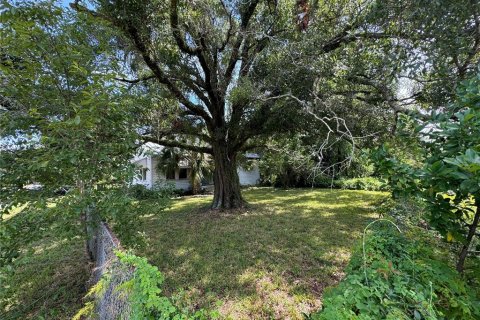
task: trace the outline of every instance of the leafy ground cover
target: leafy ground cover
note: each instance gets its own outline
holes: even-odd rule
[[[79,232],[78,222],[73,220],[56,219],[53,215],[48,218],[57,221],[51,224],[38,221],[38,214],[49,216],[43,212],[35,210],[24,210],[18,209],[1,222],[0,235],[6,235],[5,228],[9,228],[10,232],[17,233],[13,239],[1,237],[2,241],[10,240],[15,242],[4,243],[4,245],[11,245],[17,248],[16,258],[11,262],[0,267],[0,319],[10,320],[17,319],[70,319],[82,305],[82,298],[85,293],[85,288],[89,275],[89,270],[83,238]],[[30,228],[35,228],[35,239],[31,239],[26,236]],[[67,223],[71,232],[67,238],[65,232]],[[24,232],[25,237],[21,237]]]
[[[218,309],[222,318],[233,319],[298,319],[320,307],[323,289],[338,282],[344,275],[343,271],[348,262],[351,251],[367,223],[378,216],[373,210],[373,204],[386,195],[386,193],[346,190],[312,189],[278,190],[270,188],[257,188],[244,191],[244,196],[251,206],[247,210],[231,214],[207,211],[212,197],[186,197],[174,201],[170,209],[143,217],[144,231],[149,244],[137,253],[148,258],[165,276],[164,293],[173,297],[179,305],[189,308]],[[146,199],[143,204],[152,206]]]
[[[310,316],[310,320],[343,320],[360,319],[364,320],[377,319],[427,319],[431,320],[444,319],[455,320],[453,319],[472,320],[480,318],[480,288],[475,285],[479,278],[479,273],[470,273],[463,278],[454,268],[454,262],[445,243],[439,243],[439,236],[413,226],[397,230],[388,220],[380,220],[378,224],[373,225],[364,242],[358,244],[346,269],[347,275],[338,285],[325,291],[323,303],[323,310]]]

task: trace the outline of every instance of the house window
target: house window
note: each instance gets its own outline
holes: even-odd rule
[[[147,173],[148,169],[146,168],[141,168],[140,171],[140,177],[141,181],[146,181],[147,179]]]
[[[175,179],[175,170],[173,169],[168,169],[166,172],[165,177],[166,175],[166,179],[173,180]]]
[[[188,175],[188,169],[186,168],[180,168],[179,171],[179,179],[187,179]]]

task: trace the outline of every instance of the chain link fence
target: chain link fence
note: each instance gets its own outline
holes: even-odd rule
[[[90,256],[94,262],[94,266],[89,284],[91,286],[95,285],[103,278],[105,281],[102,286],[94,301],[95,307],[93,319],[108,320],[128,319],[131,311],[130,305],[128,301],[128,295],[127,290],[124,290],[120,287],[133,277],[134,268],[123,265],[119,260],[115,253],[116,250],[122,250],[120,242],[105,222],[98,220],[92,210],[89,210],[86,215],[86,220],[88,238],[87,249]]]

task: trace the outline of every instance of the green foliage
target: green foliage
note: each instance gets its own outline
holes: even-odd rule
[[[138,109],[126,88],[114,86],[113,70],[117,70],[119,64],[107,62],[105,57],[113,50],[107,40],[112,36],[102,25],[76,15],[50,1],[30,2],[18,2],[2,1],[2,61],[0,65],[1,89],[0,134],[2,151],[0,155],[0,185],[2,196],[0,215],[8,213],[12,208],[19,206],[33,207],[46,204],[55,195],[55,191],[66,187],[70,189],[67,197],[59,203],[72,205],[64,211],[65,216],[76,216],[79,220],[86,207],[93,205],[98,198],[121,199],[120,192],[133,175],[133,169],[129,161],[136,147]],[[47,225],[52,220],[39,214],[34,216],[23,215],[25,238],[36,237],[26,233],[35,233],[35,224]],[[119,216],[118,209],[104,210],[103,218],[109,213]],[[27,187],[32,184],[40,185],[39,190],[33,192]]]
[[[166,297],[161,295],[162,290],[160,288],[164,280],[164,276],[159,271],[157,267],[153,266],[145,259],[131,254],[118,251],[117,255],[123,265],[134,268],[134,273],[132,279],[122,284],[118,289],[121,290],[127,290],[128,294],[128,300],[131,304],[131,319],[137,320],[144,319],[173,320],[203,320],[215,318],[215,314],[208,314],[202,310],[196,312],[190,315],[181,311]]]
[[[9,215],[0,220],[0,266],[5,266],[11,263],[33,242],[42,240],[49,232],[57,236],[69,239],[81,233],[81,228],[78,217],[80,216],[83,204],[78,202],[77,196],[72,193],[63,197],[51,198],[47,200],[35,201],[23,204],[9,211]]]
[[[380,216],[391,217],[395,219],[395,223],[405,227],[417,226],[428,230],[428,224],[425,220],[427,210],[425,202],[418,198],[410,197],[402,197],[397,199],[390,198],[382,199],[382,201],[376,204],[376,209]]]
[[[388,177],[388,183],[392,191],[392,196],[396,198],[408,195],[414,193],[418,190],[419,182],[420,182],[419,177],[420,175],[418,169],[400,161],[396,158],[391,156],[388,149],[384,146],[381,147],[373,153],[378,170],[383,176]]]
[[[362,177],[364,178],[359,178],[343,179],[337,180],[334,182],[336,186],[342,189],[360,190],[375,191],[388,191],[389,187],[382,181],[377,178],[373,177]]]
[[[315,164],[310,154],[309,145],[304,143],[298,135],[287,137],[278,137],[272,140],[268,150],[263,154],[259,162],[259,169],[261,173],[262,183],[266,185],[285,188],[294,187],[303,187],[311,185],[311,181],[310,177]]]
[[[119,189],[114,188],[110,189],[98,189],[93,192],[83,196],[84,201],[83,206],[93,205],[94,209],[94,214],[98,215],[97,218],[109,223],[116,235],[122,238],[122,244],[127,247],[131,248],[135,248],[145,245],[145,240],[144,235],[141,231],[143,227],[141,220],[141,216],[164,210],[169,206],[172,193],[172,188],[164,188],[147,190],[146,193],[152,201],[150,206],[141,206],[136,198],[129,194],[128,189]]]
[[[448,264],[435,250],[435,239],[415,231],[408,235],[400,234],[394,228],[376,228],[374,233],[368,235],[365,241],[365,257],[362,252],[362,248],[358,247],[354,253],[347,269],[347,275],[337,287],[327,290],[324,296],[323,310],[310,316],[311,319],[322,320],[333,319],[463,319],[478,319],[480,315],[479,291],[475,292]]]
[[[145,186],[140,184],[135,184],[131,186],[130,186],[128,190],[129,195],[133,197],[138,200],[145,200],[153,197],[153,192]]]
[[[149,264],[145,258],[141,258],[133,255],[120,252],[116,253],[122,263],[135,268],[134,275],[127,283],[121,285],[126,288],[130,287],[131,289],[128,295],[128,299],[131,303],[132,311],[132,319],[143,319],[147,318],[156,319],[181,319],[177,310],[167,298],[160,296],[161,291],[160,287],[164,280],[163,276],[156,267]]]
[[[47,207],[37,206],[21,207],[0,222],[0,318],[4,320],[31,319],[66,319],[71,317],[81,305],[81,298],[84,293],[85,285],[90,273],[86,256],[81,226],[75,215],[65,211],[68,207],[52,200]]]
[[[382,147],[376,152],[375,157],[379,171],[387,177],[394,196],[410,195],[419,197],[428,203],[430,224],[444,236],[447,240],[459,242],[469,247],[469,236],[474,234],[476,226],[473,224],[473,232],[470,227],[474,218],[475,212],[480,210],[476,207],[480,202],[480,73],[475,77],[462,83],[457,90],[457,103],[448,106],[444,111],[436,111],[425,121],[418,121],[416,132],[424,151],[423,158],[424,165],[419,167],[400,161],[389,152],[388,148]]]
[[[346,168],[346,172],[344,174],[341,171],[340,174],[350,178],[367,178],[373,175],[374,171],[374,164],[371,159],[370,154],[370,148],[365,148],[358,151],[354,153],[353,157],[352,162],[349,167]],[[361,146],[356,146],[359,147]]]
[[[330,138],[331,147],[322,151],[321,162],[319,158],[318,149],[325,139],[325,133],[314,126],[310,128],[306,128],[302,134],[292,134],[274,137],[269,141],[268,150],[264,151],[259,162],[259,167],[263,184],[270,186],[286,188],[293,187],[340,187],[333,180],[364,177],[372,175],[374,167],[367,151],[361,150],[352,151],[352,145],[335,136]],[[345,159],[352,157],[351,162],[347,165]],[[381,190],[377,188],[367,190]],[[346,189],[354,187],[350,186]]]
[[[167,199],[173,194],[174,190],[174,185],[172,184],[158,183],[150,189],[143,185],[139,184],[135,184],[131,185],[128,189],[128,195],[138,200],[145,200],[150,199],[152,200],[157,199],[161,200],[163,199]]]
[[[39,212],[35,210],[31,209],[29,210],[25,210],[20,217],[15,217],[6,221],[2,221],[0,225],[0,266],[4,266],[10,263],[19,256],[24,245],[32,242],[42,236],[35,231],[39,228],[45,228],[54,221],[54,216],[53,218],[44,214],[39,215],[42,218],[38,218]]]

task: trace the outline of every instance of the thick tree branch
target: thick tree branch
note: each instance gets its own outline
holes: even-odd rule
[[[479,54],[480,48],[480,19],[479,17],[475,12],[474,17],[474,39],[472,47],[462,65],[459,65],[458,60],[456,60],[456,62],[458,69],[458,73],[460,77],[460,78],[464,78],[470,64],[475,56]]]
[[[202,117],[209,128],[212,129],[212,120],[208,113],[202,108],[204,107],[195,104],[185,97],[182,92],[161,69],[150,55],[146,46],[142,40],[137,28],[127,21],[124,25],[119,25],[119,23],[104,15],[102,15],[79,4],[78,5],[78,0],[70,4],[70,7],[76,11],[86,13],[94,17],[103,19],[125,30],[127,34],[133,41],[136,48],[140,53],[145,62],[159,82],[165,85],[168,89],[179,101],[182,104],[194,114]],[[174,5],[175,16],[177,2],[176,0],[172,0],[172,5]],[[174,16],[173,21],[175,26],[175,18]],[[178,14],[176,17],[178,24]]]
[[[198,152],[211,154],[213,153],[213,149],[209,147],[206,147],[196,146],[186,143],[174,140],[168,140],[158,139],[154,137],[148,136],[142,136],[142,139],[146,142],[151,142],[162,145],[168,147],[177,147],[182,149],[194,151]]]
[[[211,105],[212,103],[210,99],[205,95],[204,90],[205,90],[204,83],[200,83],[200,82],[192,79],[187,76],[182,76],[182,72],[179,72],[174,75],[166,75],[170,78],[175,81],[179,81],[182,83],[196,95],[207,107]]]
[[[327,53],[335,50],[346,44],[352,43],[362,39],[377,39],[396,38],[400,37],[402,36],[384,33],[367,32],[361,33],[351,34],[350,35],[348,31],[344,31],[338,35],[325,43],[320,50],[321,53]]]
[[[211,143],[212,140],[210,136],[204,133],[205,131],[205,126],[201,123],[195,123],[196,119],[190,119],[191,121],[184,118],[180,118],[173,122],[173,124],[171,128],[167,130],[161,131],[155,131],[154,135],[158,137],[172,136],[181,135],[193,136],[198,138],[204,141],[204,142]]]
[[[202,107],[197,105],[193,103],[185,97],[181,91],[166,75],[160,68],[150,55],[138,32],[138,30],[130,24],[126,26],[126,30],[134,42],[135,46],[142,56],[144,61],[147,65],[152,71],[160,83],[164,84],[169,90],[184,106],[195,114],[203,118],[205,121],[208,127],[212,127],[212,119],[208,114]]]
[[[184,39],[184,35],[179,27],[178,14],[178,0],[171,0],[170,5],[170,25],[172,30],[173,36],[180,50],[187,54],[194,55],[198,54],[202,48],[197,46],[198,47],[191,47],[186,43]]]
[[[204,99],[204,95],[200,93],[199,97],[205,104],[212,115],[219,111],[212,107],[219,103],[219,99],[216,89],[215,91],[218,81],[216,73],[212,71],[212,67],[205,54],[205,50],[207,47],[204,36],[200,35],[198,39],[192,39],[195,43],[195,47],[189,46],[184,39],[185,37],[179,26],[178,9],[178,0],[171,0],[170,5],[170,23],[173,36],[177,44],[181,51],[192,56],[196,56],[203,71],[205,79],[205,89],[210,99],[208,102]]]
[[[232,78],[233,72],[236,64],[239,59],[240,52],[240,48],[246,37],[246,33],[249,22],[255,11],[257,5],[259,1],[257,0],[252,0],[245,11],[243,13],[241,17],[241,24],[240,29],[237,33],[237,40],[233,46],[231,55],[224,76],[226,85],[227,87]]]
[[[111,23],[115,24],[113,20],[110,18],[95,11],[89,9],[84,6],[79,4],[80,0],[76,0],[68,5],[74,10],[78,12],[86,13],[91,16],[95,18],[100,18]]]
[[[220,0],[221,4],[227,15],[228,15],[229,27],[226,34],[225,39],[221,45],[221,46],[217,48],[218,50],[218,52],[222,52],[230,41],[230,39],[233,34],[233,26],[234,26],[232,18],[232,13],[228,11],[228,10],[223,0]]]
[[[394,95],[392,91],[388,89],[386,85],[374,80],[364,76],[360,75],[350,76],[348,80],[352,80],[356,83],[372,87],[379,93],[383,101],[387,102],[390,107],[394,112],[407,113],[411,113],[413,110],[403,107],[399,102],[409,99],[409,98],[405,99],[397,99]],[[421,94],[419,93],[414,95],[410,98],[415,98]],[[360,97],[356,97],[357,99]]]

